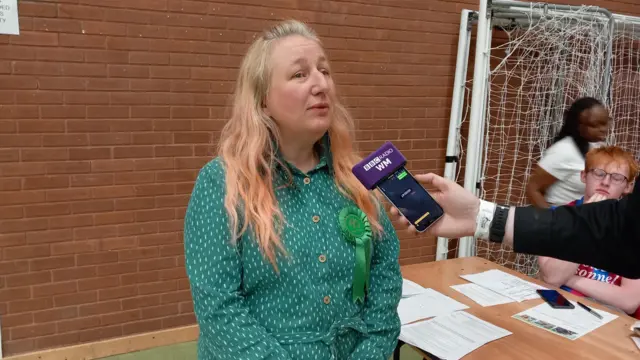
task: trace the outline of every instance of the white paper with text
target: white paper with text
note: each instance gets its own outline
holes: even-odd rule
[[[457,360],[480,347],[490,342],[512,334],[508,331],[478,318],[464,311],[459,311],[418,323],[402,326],[400,340],[425,351],[439,358],[449,360]]]
[[[469,307],[455,300],[432,289],[427,288],[423,293],[409,297],[401,299],[398,308],[398,312],[402,325],[410,323],[415,321],[440,315],[444,315],[455,311],[467,309]]]

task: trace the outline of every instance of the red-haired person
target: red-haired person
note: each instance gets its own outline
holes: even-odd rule
[[[605,269],[599,269],[587,264],[579,264],[548,257],[538,257],[541,278],[548,283],[580,296],[585,296],[605,304],[612,306],[640,319],[640,280],[633,280],[622,277]],[[585,193],[583,197],[567,204],[573,206],[579,206],[585,203],[590,203],[608,199],[618,199],[632,190],[633,182],[639,171],[638,164],[633,155],[616,146],[607,146],[590,150],[586,155],[585,168],[580,177],[585,184]]]

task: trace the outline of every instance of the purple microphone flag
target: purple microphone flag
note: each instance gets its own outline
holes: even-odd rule
[[[361,161],[352,168],[352,172],[365,187],[370,190],[375,188],[378,183],[406,164],[406,159],[396,147],[391,142],[387,142],[377,150]]]

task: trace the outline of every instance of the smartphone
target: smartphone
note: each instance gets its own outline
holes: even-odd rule
[[[540,290],[540,289],[535,291],[553,308],[558,309],[572,309],[576,307],[570,302],[561,294],[555,290]]]
[[[423,232],[443,216],[444,212],[441,207],[422,186],[405,167],[407,161],[400,151],[390,142],[386,142],[377,150],[372,153],[353,167],[352,172],[365,187],[370,190],[377,188],[419,232]]]
[[[423,232],[426,230],[444,215],[443,209],[405,167],[403,166],[376,185],[382,193],[419,232]]]

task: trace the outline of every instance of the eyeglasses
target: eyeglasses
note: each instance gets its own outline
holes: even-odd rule
[[[604,179],[607,175],[610,175],[610,178],[612,182],[617,184],[621,184],[628,181],[627,177],[621,174],[617,173],[608,173],[601,169],[599,169],[595,168],[597,169],[592,169],[589,171],[596,179],[600,180]]]

